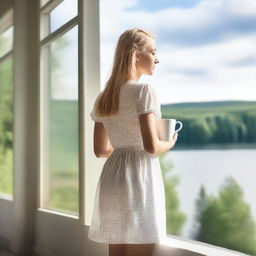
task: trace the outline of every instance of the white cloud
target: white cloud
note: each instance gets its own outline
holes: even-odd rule
[[[168,36],[161,38],[164,34],[176,30],[182,33],[200,29],[207,32],[207,28],[222,28],[218,24],[225,18],[231,17],[232,22],[226,20],[226,24],[231,24],[236,17],[256,15],[256,10],[254,0],[247,0],[243,2],[242,10],[239,11],[239,1],[235,0],[217,0],[213,1],[207,0],[203,1],[195,7],[188,9],[180,9],[174,8],[162,11],[152,13],[138,12],[125,12],[125,5],[116,5],[114,4],[118,1],[109,0],[101,1],[102,10],[101,23],[102,39],[101,40],[102,72],[101,76],[103,87],[113,61],[114,47],[115,47],[119,36],[124,30],[135,26],[143,28],[156,33],[157,37],[156,43],[157,47],[157,52],[160,62],[157,66],[153,76],[142,76],[140,81],[151,82],[158,91],[161,103],[189,101],[234,100],[256,100],[256,80],[254,75],[256,72],[256,66],[251,65],[236,67],[229,64],[250,57],[256,56],[255,47],[256,35],[251,33],[248,29],[248,34],[233,34],[236,28],[232,28],[232,33],[228,36],[225,35],[225,40],[212,40],[209,34],[210,43],[199,44],[177,45],[168,42]],[[216,30],[212,32],[216,35],[222,31]],[[112,13],[112,5],[115,5],[114,11]],[[134,0],[131,5],[136,3]]]
[[[254,15],[256,14],[256,1],[252,0],[243,0],[241,3],[241,0],[227,0],[223,1],[220,2],[222,2],[222,6],[225,6],[226,11],[227,9],[235,15],[245,15],[249,16]]]

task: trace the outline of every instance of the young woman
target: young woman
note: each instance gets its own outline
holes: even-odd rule
[[[89,231],[88,238],[97,242],[109,244],[109,256],[145,256],[152,255],[155,243],[159,242],[166,234],[166,216],[164,187],[158,155],[174,147],[178,136],[176,132],[171,141],[160,141],[158,135],[158,121],[161,117],[160,104],[154,89],[150,84],[138,82],[142,74],[152,75],[155,65],[160,62],[156,57],[155,36],[141,29],[133,28],[123,32],[118,41],[116,48],[112,72],[104,90],[98,95],[91,113],[91,118],[95,121],[94,132],[94,152],[97,157],[107,157],[98,184],[95,197],[93,215]]]

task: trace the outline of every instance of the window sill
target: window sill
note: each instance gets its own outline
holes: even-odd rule
[[[190,251],[208,256],[248,256],[248,254],[246,254],[235,251],[221,247],[212,245],[205,243],[197,241],[180,238],[180,237],[172,235],[168,235],[161,243],[161,245],[162,245],[183,249]]]
[[[78,219],[80,218],[76,215],[69,214],[64,212],[61,212],[61,210],[54,210],[43,208],[38,208],[38,211],[42,213],[50,214],[59,216],[66,217],[68,219],[80,220]]]
[[[0,199],[8,200],[9,201],[13,201],[13,196],[11,195],[4,194],[0,194]]]

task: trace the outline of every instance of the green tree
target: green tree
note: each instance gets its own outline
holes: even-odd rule
[[[208,208],[209,204],[209,200],[205,189],[203,185],[201,185],[199,192],[198,198],[196,200],[196,213],[195,217],[196,221],[194,224],[194,226],[191,232],[191,237],[195,237],[195,239],[198,239],[198,233],[200,232],[201,228],[202,219],[204,215],[205,210]]]
[[[167,152],[162,154],[161,154],[159,158],[165,187],[166,209],[167,234],[168,233],[176,235],[180,235],[182,231],[183,226],[186,219],[186,217],[184,213],[180,212],[179,207],[180,205],[178,195],[176,191],[176,186],[178,185],[179,181],[179,177],[177,176],[170,176],[170,172],[173,166],[171,162],[171,161],[166,159]]]
[[[13,135],[13,86],[12,61],[12,57],[7,58],[7,59],[0,63],[0,193],[11,194],[12,192],[12,161],[13,157],[12,153]],[[4,51],[4,44],[8,41],[2,36],[0,36],[0,51]]]
[[[249,142],[256,142],[256,132],[255,134],[256,126],[256,111],[252,111],[244,113],[243,117],[244,123],[245,123],[247,128],[246,141]]]
[[[211,130],[207,122],[204,118],[199,118],[195,119],[192,119],[190,125],[191,132],[194,143],[199,144],[206,144],[210,142],[211,134]]]
[[[12,69],[12,59],[8,59],[1,63],[0,66],[0,81],[1,79],[0,88],[0,139],[0,143],[2,146],[3,151],[5,151],[12,148],[12,144],[13,138],[12,139],[13,123],[13,99],[12,82],[13,78]]]
[[[256,255],[256,234],[255,223],[251,214],[250,207],[245,201],[243,197],[243,192],[238,183],[231,177],[227,177],[224,184],[220,189],[217,197],[211,196],[207,196],[205,192],[201,189],[196,203],[197,215],[196,213],[197,230],[194,234],[194,239],[226,248],[234,250],[253,255]]]
[[[0,146],[0,193],[8,194],[12,194],[12,179],[13,181],[12,174],[12,166],[13,154],[11,150],[3,151],[1,145]]]

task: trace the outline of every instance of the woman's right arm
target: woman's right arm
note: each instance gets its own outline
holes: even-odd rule
[[[100,158],[105,157],[109,157],[112,153],[114,149],[113,148],[111,144],[107,133],[104,127],[103,123],[99,122],[95,122],[94,129],[94,153],[96,157]]]
[[[169,149],[173,148],[177,140],[178,135],[179,134],[175,133],[173,138],[169,141],[163,141],[159,140],[158,133],[158,128],[155,121],[155,117],[153,112],[143,114],[139,116],[139,120],[142,137],[143,141],[144,149],[151,154],[156,155],[158,155],[169,150]]]

